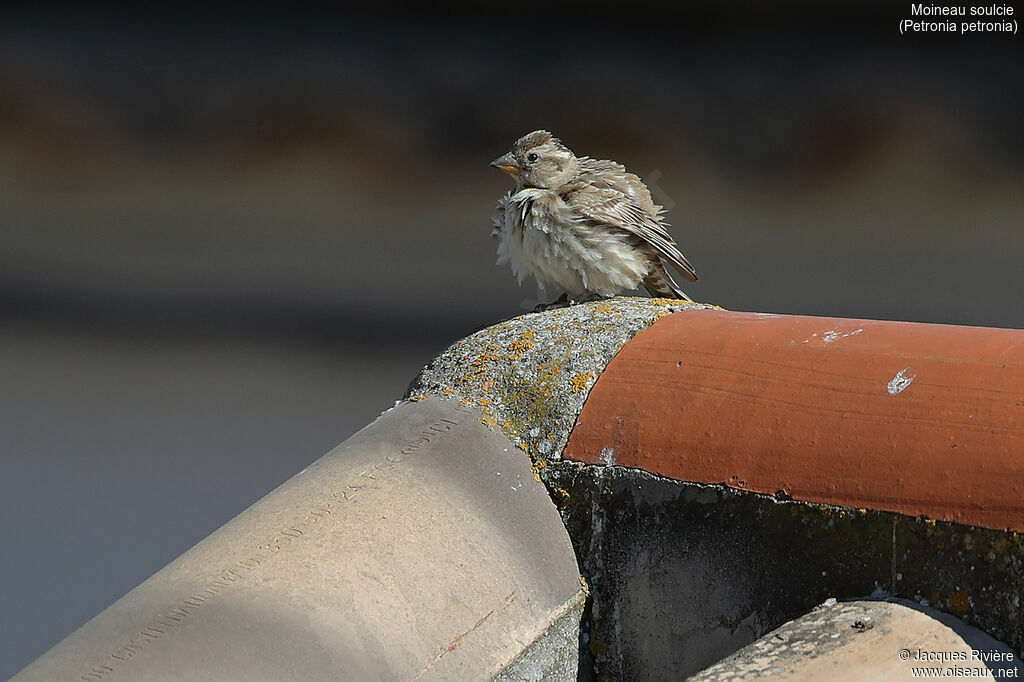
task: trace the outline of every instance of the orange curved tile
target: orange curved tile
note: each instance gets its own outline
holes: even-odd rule
[[[1024,331],[927,324],[694,310],[667,316],[626,344],[595,383],[562,456],[587,463],[638,467],[659,475],[689,481],[724,484],[746,490],[847,507],[885,510],[975,525],[1024,531]]]

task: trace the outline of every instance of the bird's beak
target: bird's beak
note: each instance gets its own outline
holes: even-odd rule
[[[490,165],[510,175],[519,175],[519,167],[511,153],[508,153],[496,159],[490,163]]]

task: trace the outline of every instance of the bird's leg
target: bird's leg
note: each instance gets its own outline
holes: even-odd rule
[[[568,294],[564,293],[557,299],[550,303],[537,305],[534,309],[534,312],[540,312],[565,307],[572,304],[567,295]]]
[[[605,300],[610,297],[605,296],[598,293],[594,292],[585,291],[578,300],[572,301],[575,303],[584,303],[596,301]]]

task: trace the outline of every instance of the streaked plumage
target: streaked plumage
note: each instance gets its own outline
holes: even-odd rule
[[[662,208],[654,203],[649,191],[639,178],[614,161],[577,157],[546,130],[532,132],[517,140],[511,151],[490,164],[514,176],[517,186],[499,201],[494,233],[499,238],[498,264],[509,263],[521,283],[530,274],[540,283],[559,285],[575,300],[592,295],[611,296],[643,284],[653,295],[690,300],[674,281],[665,265],[670,264],[692,282],[698,280],[693,268],[679,250],[661,218]]]

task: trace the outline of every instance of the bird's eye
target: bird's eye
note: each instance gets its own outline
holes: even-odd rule
[[[527,155],[527,160],[530,162],[534,162],[538,159],[538,155],[532,152]]]

